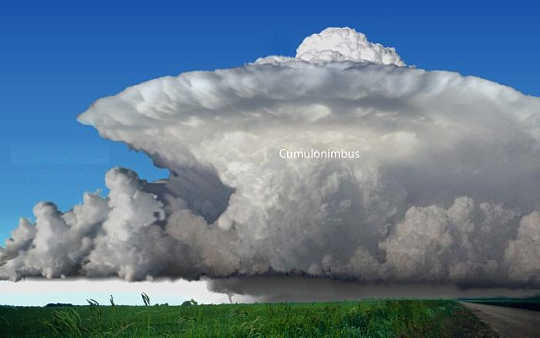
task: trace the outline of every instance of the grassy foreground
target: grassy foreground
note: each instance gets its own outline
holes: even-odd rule
[[[456,302],[444,300],[380,300],[376,301],[325,303],[240,304],[222,305],[162,306],[84,306],[49,308],[0,306],[0,337],[46,337],[50,336],[83,337],[255,337],[494,337],[491,332],[468,311]]]

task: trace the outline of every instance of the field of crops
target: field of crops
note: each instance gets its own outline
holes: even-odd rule
[[[87,306],[55,307],[0,307],[0,336],[24,337],[47,336],[86,337],[241,337],[468,337],[493,337],[492,333],[467,310],[456,302],[444,300],[379,300],[375,301],[324,303],[239,304],[210,305],[158,306]]]

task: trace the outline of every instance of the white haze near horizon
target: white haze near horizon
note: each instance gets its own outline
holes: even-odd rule
[[[0,290],[1,296],[0,305],[25,306],[44,306],[49,303],[67,303],[75,305],[88,305],[87,299],[94,299],[102,305],[110,305],[109,299],[112,294],[116,305],[144,305],[140,294],[144,292],[148,294],[152,305],[159,304],[179,305],[188,300],[193,299],[200,304],[219,304],[232,302],[245,303],[253,302],[254,298],[234,294],[230,299],[227,294],[208,291],[206,281],[187,281],[183,280],[167,281],[148,281],[130,282],[112,279],[106,280],[90,280],[86,279],[70,280],[57,280],[29,279],[15,283],[8,281],[0,281]]]
[[[131,282],[162,277],[190,279],[238,276],[245,280],[232,284],[221,278],[211,283],[210,289],[251,295],[271,299],[281,291],[256,287],[274,275],[297,275],[335,279],[353,279],[361,283],[426,284],[451,284],[466,287],[540,288],[540,108],[540,99],[487,80],[446,71],[427,71],[407,66],[394,49],[368,41],[365,35],[348,28],[330,28],[306,38],[298,48],[296,57],[270,56],[236,68],[184,73],[176,77],[164,77],[133,86],[116,95],[100,99],[77,119],[97,129],[102,137],[124,143],[149,155],[157,166],[170,170],[170,178],[148,183],[130,169],[112,168],[104,177],[110,195],[85,194],[83,203],[64,213],[49,201],[34,206],[35,223],[23,218],[0,253],[0,279],[81,277],[94,278],[117,277]],[[282,160],[278,151],[285,147],[291,150],[314,149],[359,150],[360,160]],[[305,279],[306,289],[317,283]]]

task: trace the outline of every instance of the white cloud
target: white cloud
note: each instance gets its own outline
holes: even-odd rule
[[[392,64],[398,66],[404,66],[404,63],[396,52],[394,48],[383,47],[381,44],[369,42],[364,34],[356,32],[356,30],[345,27],[343,28],[327,28],[318,34],[314,34],[304,39],[302,43],[297,49],[296,58],[310,62],[325,61],[338,61],[371,62],[381,64]]]
[[[540,225],[532,215],[539,209],[540,191],[536,188],[540,166],[540,99],[486,80],[444,71],[430,72],[405,66],[395,51],[366,41],[365,36],[348,29],[328,29],[303,41],[296,58],[270,57],[242,67],[205,72],[191,72],[153,80],[129,88],[114,96],[103,98],[78,117],[80,122],[96,127],[103,137],[125,143],[148,154],[156,164],[172,171],[169,179],[150,183],[138,179],[136,174],[126,169],[112,169],[105,178],[111,194],[106,198],[90,195],[72,211],[61,215],[52,204],[40,204],[36,210],[36,232],[24,220],[1,255],[0,277],[16,279],[21,276],[116,276],[133,281],[160,276],[195,278],[200,276],[257,275],[272,273],[305,273],[325,277],[401,281],[443,281],[448,283],[507,285],[538,282],[540,272],[530,266],[537,256],[527,235],[539,230]],[[360,160],[283,161],[278,152],[282,149],[347,149],[360,151]]]
[[[538,283],[540,279],[540,211],[535,211],[530,214],[523,217],[521,220],[516,239],[509,241],[505,254],[505,258],[509,268],[509,275],[512,279],[523,282],[531,282]]]

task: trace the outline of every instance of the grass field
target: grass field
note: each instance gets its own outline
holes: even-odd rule
[[[492,333],[467,310],[454,301],[444,300],[379,300],[375,301],[322,303],[241,304],[170,306],[81,306],[45,308],[0,306],[0,337],[47,337],[51,336],[80,337],[282,337],[495,337]]]

